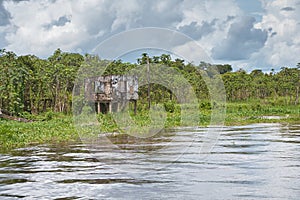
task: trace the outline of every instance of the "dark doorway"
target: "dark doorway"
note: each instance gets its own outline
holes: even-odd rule
[[[107,114],[109,109],[108,110],[109,106],[109,103],[100,103],[100,107],[101,111],[103,114]]]
[[[109,111],[109,103],[95,103],[95,109],[98,114],[99,112],[98,104],[99,106],[100,104],[100,112],[103,114],[107,114]]]

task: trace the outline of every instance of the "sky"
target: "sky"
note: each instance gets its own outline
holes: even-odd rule
[[[133,43],[140,37],[147,38],[157,44],[155,47],[159,48],[160,42],[168,42],[168,31],[159,32],[165,29],[171,31],[180,38],[181,34],[192,40],[173,40],[168,43],[167,52],[180,52],[184,55],[191,55],[189,61],[196,64],[202,60],[197,59],[198,51],[190,47],[190,43],[197,43],[210,58],[213,63],[230,64],[236,69],[242,68],[248,71],[255,69],[262,69],[263,71],[278,70],[282,67],[295,67],[300,61],[300,0],[82,0],[78,1],[66,0],[0,0],[0,48],[15,52],[19,55],[33,54],[46,59],[58,48],[66,52],[93,53],[96,46],[115,37],[115,43],[108,43],[113,46],[107,49],[119,48],[121,44],[126,50],[126,45]],[[140,29],[147,29],[148,27],[156,28],[160,34],[148,34]],[[127,59],[132,59],[133,54],[127,53]],[[122,41],[117,39],[116,35],[122,35]],[[126,60],[126,55],[121,58]],[[154,53],[153,49],[149,53]],[[146,34],[142,36],[138,34]]]

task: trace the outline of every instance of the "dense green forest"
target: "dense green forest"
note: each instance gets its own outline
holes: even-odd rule
[[[47,59],[42,59],[32,55],[18,56],[14,53],[3,49],[0,52],[0,108],[16,116],[21,116],[25,113],[38,114],[47,111],[70,113],[72,108],[72,93],[75,81],[78,71],[86,58],[91,57],[91,55],[82,55],[75,53],[62,52],[59,48]],[[266,102],[278,105],[295,105],[299,104],[300,73],[300,63],[297,64],[298,68],[292,68],[282,67],[279,72],[272,71],[265,73],[258,69],[248,73],[241,69],[233,73],[231,65],[215,65],[221,74],[226,90],[227,100],[231,102],[240,101],[249,101],[255,99],[265,100]],[[179,59],[172,60],[170,55],[163,54],[160,56],[154,56],[150,58],[145,52],[141,57],[137,59],[137,63],[127,63],[117,60],[110,63],[104,74],[123,74],[127,71],[147,62],[163,64],[180,72],[190,83],[193,87],[197,96],[201,99],[209,99],[209,92],[198,69],[207,70],[207,66],[212,66],[204,62],[197,65],[191,63],[187,63],[183,60]],[[151,89],[151,98],[153,102],[164,102],[167,100],[173,100],[172,92],[159,85],[152,84]],[[139,89],[141,106],[147,97],[147,89],[142,87]]]

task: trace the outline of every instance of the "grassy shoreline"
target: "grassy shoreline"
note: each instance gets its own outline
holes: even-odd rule
[[[64,115],[56,113],[48,113],[43,116],[36,116],[37,121],[29,123],[25,123],[0,119],[0,150],[2,151],[8,149],[46,143],[55,143],[59,144],[64,143],[71,143],[79,140],[79,137],[74,126],[72,115]],[[227,104],[226,115],[224,123],[225,126],[231,126],[244,125],[256,123],[270,123],[293,124],[300,124],[300,106],[298,105],[281,106],[275,105],[265,105],[251,102],[228,102]],[[113,121],[113,117],[110,115],[98,115],[98,120],[101,124],[101,131],[106,132],[118,132],[118,126]],[[168,112],[165,124],[165,128],[184,126],[181,122],[180,112],[176,111],[169,113]],[[204,108],[200,111],[201,113],[198,125],[201,126],[206,126],[210,124],[210,109]],[[150,122],[149,116],[144,111],[134,116],[135,122],[141,126],[142,126]]]
[[[71,117],[67,116],[62,116],[46,121],[37,121],[26,123],[16,121],[0,120],[0,146],[1,146],[0,150],[10,149],[12,148],[28,146],[36,144],[51,143],[58,143],[73,142],[78,139],[78,135],[75,130],[73,126],[73,122]]]
[[[228,102],[227,105],[225,125],[235,126],[233,125],[243,125],[255,123],[271,123],[296,124],[300,124],[300,105],[273,105],[268,103],[254,102],[256,103],[250,102]]]

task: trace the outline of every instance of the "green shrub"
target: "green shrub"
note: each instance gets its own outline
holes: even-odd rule
[[[212,107],[211,103],[207,101],[205,102],[201,102],[200,104],[200,108],[203,109],[210,110]]]
[[[168,101],[164,103],[164,107],[167,112],[173,113],[175,110],[175,102],[173,101]]]

